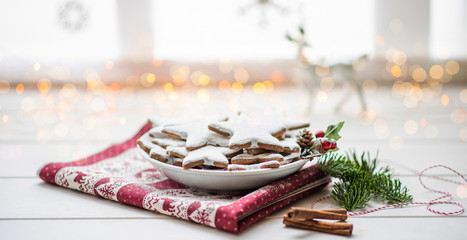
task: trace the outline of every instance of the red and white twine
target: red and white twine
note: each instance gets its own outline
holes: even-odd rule
[[[428,202],[409,202],[392,204],[368,210],[359,212],[351,212],[347,214],[350,216],[356,216],[363,215],[375,212],[381,210],[391,208],[398,206],[409,205],[426,205],[427,210],[434,213],[447,216],[452,215],[462,214],[465,210],[464,206],[458,202],[450,201],[439,201],[442,199],[451,198],[452,194],[448,192],[431,188],[430,188],[423,182],[422,177],[430,177],[438,180],[457,184],[461,185],[463,184],[467,184],[467,178],[461,174],[457,171],[447,166],[443,165],[433,165],[419,172],[412,170],[410,171],[417,172],[419,177],[419,181],[424,188],[431,192],[439,193],[443,195]],[[453,172],[462,178],[465,182],[462,182],[444,178],[437,176],[426,174],[424,173],[427,171],[435,168],[444,168],[449,170]],[[437,204],[450,205],[455,205],[461,208],[457,211],[451,212],[447,212],[435,210],[430,207]],[[323,197],[318,199],[311,204],[312,210],[317,203],[330,198],[330,195]]]

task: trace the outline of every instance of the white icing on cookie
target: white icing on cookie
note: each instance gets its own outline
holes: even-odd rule
[[[174,157],[168,155],[165,149],[157,145],[155,145],[150,151],[149,156],[150,154],[150,157],[160,161],[166,162],[172,158]]]
[[[276,153],[264,153],[256,155],[246,154],[240,154],[232,158],[231,161],[234,164],[250,164],[263,162],[270,161],[283,161],[284,157],[280,154]]]
[[[296,139],[294,138],[285,138],[285,139],[280,141],[281,146],[284,148],[284,152],[289,153],[298,152],[300,151],[300,147],[298,144]]]
[[[179,147],[185,147],[185,141],[177,139],[169,138],[154,138],[153,137],[152,142],[164,148],[167,148],[168,146]]]
[[[166,163],[169,164],[177,166],[180,166],[181,167],[183,163],[183,159],[175,157],[170,156],[172,157],[170,158],[169,159]]]
[[[289,155],[284,157],[284,160],[281,162],[280,163],[281,165],[285,165],[296,161],[300,159],[300,154],[298,153],[293,153]]]
[[[168,146],[166,149],[167,154],[171,155],[172,156],[176,156],[182,158],[183,158],[188,155],[188,152],[185,147],[176,147]]]
[[[269,168],[276,168],[280,167],[281,163],[277,161],[267,161],[269,162],[264,162],[260,163],[247,165],[239,164],[230,164],[227,166],[227,170],[231,171],[242,170],[251,170]]]
[[[186,140],[186,145],[185,145],[188,150],[193,150],[208,145],[227,147],[229,142],[227,138],[223,136],[213,132],[208,129],[208,122],[202,121],[193,121],[193,122],[182,124],[163,127],[162,132],[168,134],[172,136],[177,136],[181,138]]]
[[[221,167],[222,166],[226,167],[229,163],[228,158],[234,155],[240,151],[235,150],[224,147],[217,147],[209,145],[189,152],[188,153],[183,160],[183,165],[185,169],[186,166],[190,166],[190,164],[200,161],[203,161],[202,165],[214,166]]]
[[[153,143],[152,143],[151,139],[148,134],[149,133],[145,133],[144,135],[140,137],[137,141],[137,144],[145,151],[149,153],[149,152],[152,148],[159,147],[161,147],[157,145]]]
[[[298,130],[289,130],[285,133],[285,137],[288,138],[295,138],[299,135],[302,130],[300,129],[296,129]]]
[[[166,138],[167,136],[166,134],[162,133],[162,129],[164,128],[164,125],[159,126],[155,127],[154,127],[148,131],[149,136],[155,138]]]
[[[260,147],[272,150],[281,151],[284,149],[280,144],[278,139],[272,135],[278,136],[282,135],[286,129],[285,125],[280,123],[274,124],[275,123],[254,124],[247,121],[246,117],[240,117],[238,121],[218,122],[209,124],[209,129],[223,135],[230,137],[229,144],[229,148],[238,149],[248,147],[254,148],[256,147]]]

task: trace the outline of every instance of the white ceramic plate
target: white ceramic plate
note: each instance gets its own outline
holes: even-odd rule
[[[166,176],[170,179],[188,186],[193,187],[210,190],[231,191],[247,190],[257,188],[265,185],[271,182],[292,174],[301,169],[304,164],[308,162],[308,160],[300,160],[281,166],[278,168],[249,170],[236,171],[216,170],[194,169],[184,169],[180,167],[164,163],[151,158],[144,150],[137,146],[138,152],[156,168],[162,172]]]

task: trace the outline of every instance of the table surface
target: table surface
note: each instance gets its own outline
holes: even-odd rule
[[[173,239],[223,239],[267,237],[273,239],[309,239],[316,237],[323,239],[341,239],[342,237],[316,232],[283,227],[282,216],[288,207],[268,217],[237,235],[78,192],[42,182],[36,175],[37,168],[48,162],[66,162],[84,157],[130,137],[144,124],[148,116],[163,115],[177,115],[202,116],[241,110],[247,110],[265,114],[276,113],[300,119],[308,119],[312,123],[311,128],[317,130],[341,120],[346,121],[339,144],[341,149],[353,148],[359,151],[378,152],[382,162],[391,165],[400,179],[408,188],[416,201],[428,201],[441,195],[423,189],[416,172],[435,164],[448,165],[466,176],[467,170],[467,105],[460,94],[465,85],[443,88],[442,93],[448,96],[450,101],[445,106],[440,100],[441,95],[423,96],[416,104],[396,94],[390,88],[378,87],[376,91],[366,93],[366,100],[371,111],[362,117],[356,97],[352,95],[339,113],[333,110],[344,90],[336,90],[328,93],[326,103],[315,101],[312,113],[308,111],[309,96],[305,91],[294,88],[277,89],[269,93],[257,94],[247,89],[241,94],[227,93],[217,90],[207,90],[203,92],[187,89],[176,95],[159,90],[83,91],[72,87],[41,94],[37,91],[27,90],[21,94],[11,91],[0,94],[0,193],[0,234],[2,239],[80,239],[84,238],[127,239],[134,237]],[[354,224],[353,238],[366,239],[467,239],[467,214],[452,216],[437,215],[427,211],[424,205],[385,210],[357,217],[350,217],[348,221]],[[464,189],[459,185],[426,178],[426,183],[431,187],[453,192],[453,200],[467,206],[467,197]],[[294,203],[290,206],[309,207],[314,200],[329,194],[329,189],[325,189]],[[433,169],[430,173],[450,179],[461,181],[454,173],[440,169]],[[317,204],[316,208],[337,208],[330,199]],[[437,205],[436,210],[457,211],[455,206]],[[371,202],[369,207],[381,206],[376,202]]]

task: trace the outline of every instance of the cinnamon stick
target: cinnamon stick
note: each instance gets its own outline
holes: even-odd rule
[[[286,214],[284,217],[283,223],[287,226],[310,230],[323,232],[333,234],[341,235],[346,236],[351,236],[353,228],[352,224],[342,223],[336,222],[338,223],[333,223],[317,221],[313,220],[293,219],[289,218]]]
[[[353,225],[349,223],[343,222],[330,222],[322,221],[310,220],[298,219],[290,218],[287,216],[285,216],[284,219],[293,222],[303,224],[308,226],[312,226],[321,228],[330,229],[352,229],[353,227]]]
[[[347,212],[345,209],[327,210],[317,210],[302,208],[292,208],[292,210],[288,213],[290,218],[303,219],[316,219],[314,218],[322,219],[339,220],[343,221],[347,219]]]

